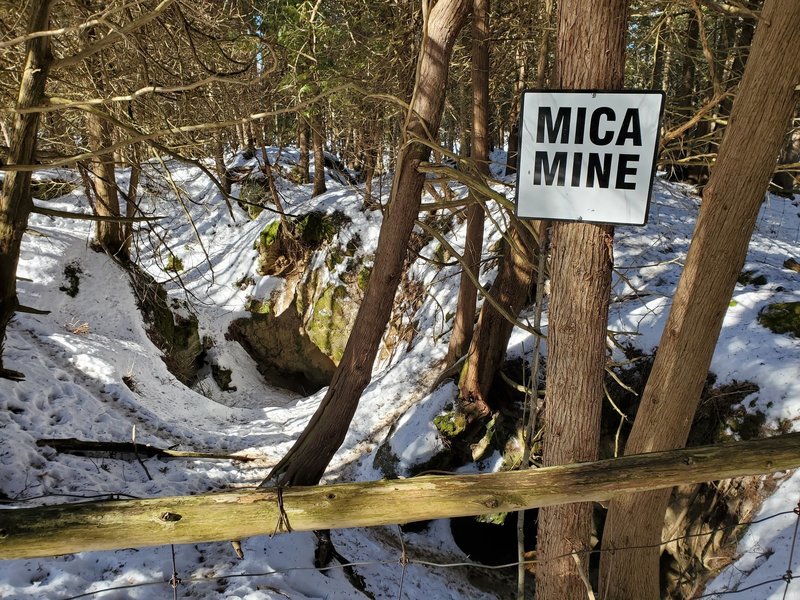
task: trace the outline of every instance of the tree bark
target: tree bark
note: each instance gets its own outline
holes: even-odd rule
[[[749,241],[789,121],[797,101],[796,85],[800,78],[800,4],[793,0],[766,0],[746,69],[720,149],[716,165],[706,186],[695,231],[657,355],[625,451],[630,454],[682,447],[686,440],[736,280],[746,257]],[[659,546],[632,551],[620,550],[624,546],[658,544],[670,490],[620,498],[611,502],[603,536],[604,551],[601,561],[601,590],[604,599],[658,599]]]
[[[472,29],[472,130],[471,157],[479,173],[485,176],[489,175],[488,117],[489,109],[489,0],[473,0]],[[466,353],[470,345],[475,324],[477,289],[471,278],[463,270],[460,279],[456,314],[445,362],[448,368]],[[467,227],[462,269],[469,269],[477,278],[479,274],[484,232],[484,218],[483,199],[471,191],[472,202],[467,209]]]
[[[469,350],[466,366],[461,378],[458,409],[466,418],[467,424],[490,414],[489,392],[495,376],[502,365],[511,333],[514,325],[489,302],[484,302]],[[521,223],[513,220],[507,238],[503,240],[499,271],[490,291],[491,296],[512,315],[517,316],[523,308],[534,280],[535,271],[533,257],[538,248],[537,243],[530,231]]]
[[[321,119],[317,118],[311,122],[312,143],[314,156],[314,173],[312,197],[315,197],[326,192],[325,174],[324,140],[323,125]]]
[[[113,145],[113,125],[101,115],[93,111],[86,111],[86,126],[89,148],[95,152],[101,152],[89,158],[89,168],[91,175],[91,191],[94,197],[93,207],[96,215],[106,217],[121,217],[119,197],[116,179],[114,153],[102,150]],[[108,221],[98,221],[96,225],[96,242],[98,246],[111,255],[125,262],[129,257],[129,246],[124,225],[120,222]],[[87,72],[91,74],[100,98],[106,95],[105,75],[106,67],[99,55],[94,55],[86,59]],[[95,27],[90,27],[82,35],[88,47],[97,42],[97,33]],[[86,5],[85,10],[89,11],[90,7]]]
[[[606,360],[606,336],[612,264],[613,226],[585,223],[555,223],[553,227],[551,263],[551,290],[549,315],[547,385],[544,416],[543,461],[546,466],[578,461],[596,460],[599,453],[600,423],[603,377]],[[562,89],[618,89],[623,87],[625,34],[627,29],[627,0],[610,0],[599,5],[588,0],[562,0],[558,7],[558,38],[555,87]],[[558,600],[586,597],[586,590],[579,569],[588,574],[588,554],[582,554],[578,565],[569,553],[589,550],[592,527],[592,505],[587,503],[553,507],[540,511],[537,545],[538,556],[543,562],[537,573],[536,600]]]
[[[68,553],[170,544],[222,541],[285,532],[287,524],[295,531],[374,526],[442,518],[507,512],[569,502],[602,501],[624,492],[768,473],[800,467],[800,434],[794,433],[768,439],[739,442],[529,470],[467,475],[429,476],[289,489],[278,491],[242,491],[186,496],[75,503],[29,508],[6,508],[0,511],[0,560],[51,556]],[[560,600],[585,599],[585,593]]]
[[[302,117],[298,117],[298,136],[299,158],[297,165],[297,169],[299,174],[299,183],[305,184],[310,182],[309,167],[309,141],[310,129],[307,120]]]
[[[16,288],[16,275],[22,238],[33,205],[30,190],[31,172],[10,170],[5,173],[0,200],[0,375],[19,379],[23,375],[3,368],[2,348],[8,324],[18,307]],[[26,42],[26,53],[16,108],[23,109],[39,105],[43,99],[48,72],[53,59],[50,49],[50,37],[45,36],[31,39]],[[15,113],[7,160],[8,165],[33,163],[38,135],[39,113],[34,112],[25,114]],[[28,33],[49,30],[51,0],[29,3],[31,12],[29,18]]]
[[[382,225],[373,270],[341,360],[326,394],[310,422],[288,454],[276,465],[263,485],[312,485],[318,483],[331,459],[343,441],[363,390],[370,381],[373,363],[392,308],[394,296],[401,279],[407,246],[419,209],[425,176],[417,170],[419,163],[427,160],[430,153],[428,146],[412,141],[418,138],[427,138],[438,131],[443,108],[452,48],[471,5],[465,0],[439,0],[429,11],[418,62],[416,82],[405,126],[403,148],[399,156],[390,203]]]

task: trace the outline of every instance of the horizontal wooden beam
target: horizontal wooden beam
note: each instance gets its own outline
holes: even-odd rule
[[[608,500],[617,495],[687,484],[779,471],[800,467],[800,432],[766,439],[630,456],[594,462],[519,471],[472,475],[422,476],[407,479],[187,496],[94,502],[41,507],[0,509],[0,559],[41,557],[85,551],[128,548],[170,544],[238,540],[253,536],[293,530],[331,529],[383,525],[441,518],[487,514],[575,502]]]

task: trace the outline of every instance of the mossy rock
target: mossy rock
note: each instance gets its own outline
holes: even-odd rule
[[[454,438],[463,433],[466,428],[466,419],[463,414],[454,411],[450,411],[434,418],[433,423],[440,434],[446,438]]]
[[[231,324],[226,337],[238,341],[241,345],[256,362],[259,370],[266,379],[273,384],[306,395],[311,394],[330,383],[336,367],[332,360],[321,351],[309,338],[302,329],[302,323],[293,303],[279,315],[271,314],[266,315],[254,314],[249,318],[237,319]]]
[[[345,303],[350,300],[347,288],[340,285],[327,287],[319,299],[314,303],[312,315],[306,326],[309,339],[315,343],[320,350],[333,359],[337,365],[340,361],[349,336],[352,323],[350,311],[346,310]]]
[[[776,333],[781,334],[788,333],[796,337],[800,337],[800,302],[783,302],[772,304],[761,310],[758,316],[758,320],[761,325]]]
[[[242,207],[248,214],[252,220],[255,220],[263,211],[267,201],[267,191],[263,182],[254,180],[252,181],[246,181],[241,184],[239,195],[239,200]]]
[[[165,288],[143,271],[135,267],[131,272],[131,281],[136,293],[138,303],[146,324],[149,338],[161,350],[163,359],[169,371],[185,385],[189,385],[197,375],[204,349],[200,338],[197,317],[190,312],[187,317],[175,311],[174,313]],[[188,306],[183,306],[184,311],[188,311]]]
[[[227,368],[222,367],[214,363],[210,364],[212,377],[222,391],[231,392],[238,390],[235,386],[231,386],[232,378],[232,370]]]
[[[351,222],[351,219],[339,211],[335,211],[329,215],[319,211],[312,211],[297,220],[294,225],[295,235],[300,239],[304,246],[313,249],[320,247],[324,243],[330,243],[338,233],[343,226]]]

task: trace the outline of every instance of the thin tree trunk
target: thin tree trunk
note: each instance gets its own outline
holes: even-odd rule
[[[320,118],[316,118],[311,122],[312,142],[314,157],[314,175],[312,197],[315,197],[326,192],[325,175],[324,138],[323,125]]]
[[[472,20],[472,99],[473,107],[471,157],[479,172],[485,176],[489,175],[488,119],[489,103],[489,0],[474,0]],[[457,306],[453,329],[446,358],[446,366],[450,367],[468,351],[470,345],[475,324],[477,289],[472,280],[465,272],[461,273]],[[473,203],[467,208],[467,228],[462,269],[468,269],[477,277],[479,273],[484,233],[484,211],[481,198],[472,192]]]
[[[30,190],[31,172],[10,170],[5,172],[0,201],[0,376],[20,379],[23,375],[3,368],[2,348],[8,324],[19,305],[16,292],[16,275],[22,238],[33,205]],[[26,42],[26,55],[16,107],[22,109],[39,105],[44,97],[45,85],[52,60],[49,36],[34,38]],[[7,164],[32,164],[34,160],[39,124],[39,112],[24,114],[16,113],[8,151]],[[49,30],[51,0],[42,0],[28,4],[31,10],[28,28],[29,33]]]
[[[288,454],[276,465],[263,485],[312,485],[318,482],[331,459],[343,441],[363,390],[370,381],[373,363],[392,308],[394,296],[401,279],[407,246],[419,209],[425,176],[416,167],[429,158],[429,146],[412,142],[416,138],[427,138],[427,132],[438,132],[443,107],[451,53],[458,33],[462,27],[470,6],[466,0],[440,0],[430,9],[419,57],[416,81],[404,132],[405,142],[398,160],[391,200],[382,226],[373,271],[341,360],[326,394],[310,422]]]
[[[626,455],[682,447],[686,440],[736,280],[745,261],[750,237],[788,124],[797,101],[796,86],[800,76],[800,4],[794,0],[767,0],[755,36],[751,53],[714,170],[703,194],[703,200],[691,245],[649,380],[646,386],[625,451]],[[603,538],[604,552],[601,559],[601,591],[605,599],[651,600],[659,598],[659,546],[669,489],[662,492],[632,495],[613,500],[610,505]],[[641,549],[626,551],[621,548],[637,544]]]
[[[129,162],[130,172],[128,190],[125,198],[126,208],[126,217],[134,217],[138,208],[138,190],[141,173],[141,163],[140,152],[138,144],[134,144],[129,147]],[[129,249],[133,239],[133,223],[127,223],[124,227],[124,232],[126,243]]]
[[[214,135],[213,142],[213,151],[216,173],[222,187],[226,194],[230,194],[232,183],[225,164],[223,145],[221,134],[218,133]]]
[[[297,164],[297,168],[299,173],[299,183],[304,184],[309,183],[310,179],[309,168],[309,145],[310,129],[307,120],[302,117],[298,117],[298,135],[299,159]]]
[[[526,68],[525,59],[521,41],[516,50],[515,58],[516,72],[512,102],[511,114],[509,116],[509,128],[510,128],[507,153],[507,160],[505,174],[510,175],[516,173],[518,164],[519,128],[519,114],[520,110],[521,96],[525,86],[525,72]]]
[[[381,156],[381,140],[383,135],[382,124],[374,124],[372,132],[367,141],[368,146],[365,150],[364,179],[364,209],[378,208],[380,206],[379,202],[375,202],[372,193],[373,181],[378,163]]]
[[[119,217],[121,213],[115,173],[115,166],[113,154],[109,152],[96,155],[90,159],[92,190],[94,194],[94,208],[97,215],[111,217]],[[105,251],[123,261],[128,260],[128,252],[127,241],[123,225],[119,222],[105,221],[98,221],[96,227],[96,242]],[[113,145],[112,132],[112,126],[100,116],[92,113],[86,113],[87,132],[90,147],[96,151]]]
[[[547,371],[547,391],[544,415],[543,462],[547,466],[598,459],[603,376],[606,359],[606,336],[613,255],[613,227],[586,223],[557,223],[553,225]],[[558,44],[555,87],[563,89],[617,89],[623,86],[627,0],[610,0],[599,5],[589,0],[562,0],[558,7]],[[543,561],[537,573],[536,600],[559,600],[586,597],[586,589],[582,578],[588,571],[588,555],[583,553],[577,563],[569,553],[589,551],[592,528],[592,505],[585,503],[547,508],[540,511],[537,544],[538,558]]]
[[[89,148],[97,153],[89,159],[95,213],[99,216],[110,217],[121,217],[119,197],[116,179],[114,153],[102,150],[113,145],[113,125],[96,112],[86,112],[86,126]],[[129,254],[125,227],[122,223],[110,221],[98,221],[96,225],[96,244],[106,252],[124,262],[128,260]],[[101,98],[105,95],[105,73],[106,67],[98,54],[87,59],[86,65],[88,72],[92,74],[94,83]],[[94,26],[86,30],[82,36],[88,45],[95,43],[98,36]]]
[[[458,410],[466,417],[467,423],[488,416],[491,410],[488,400],[491,385],[504,360],[509,339],[514,325],[489,302],[484,302],[470,346],[466,365],[461,377]],[[523,224],[513,221],[507,238],[503,240],[499,271],[490,291],[491,296],[512,315],[518,315],[524,306],[534,280],[535,272],[533,258],[538,246],[530,232]]]

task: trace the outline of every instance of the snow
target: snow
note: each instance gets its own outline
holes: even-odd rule
[[[90,249],[91,223],[33,215],[19,265],[19,297],[23,305],[50,310],[48,315],[19,314],[9,327],[4,356],[7,367],[25,372],[25,382],[0,381],[0,491],[4,509],[123,494],[140,497],[189,494],[257,485],[303,430],[325,392],[303,397],[266,384],[244,349],[224,336],[231,321],[244,315],[247,298],[265,299],[284,282],[278,277],[257,275],[254,240],[277,215],[267,209],[252,221],[235,202],[229,209],[209,179],[195,167],[170,160],[146,162],[140,187],[146,213],[164,217],[136,237],[135,259],[151,276],[166,283],[171,298],[187,303],[198,316],[202,334],[215,342],[208,354],[221,366],[232,369],[234,391],[222,392],[207,377],[191,390],[174,379],[147,335],[126,275],[116,263]],[[431,421],[452,403],[457,389],[451,384],[429,391],[445,349],[457,296],[458,268],[419,259],[410,267],[409,276],[429,289],[413,317],[418,333],[414,340],[377,364],[344,443],[325,476],[325,481],[378,479],[384,474],[373,465],[377,450],[388,439],[401,476],[443,448]],[[765,413],[771,425],[787,419],[793,427],[800,414],[800,341],[788,335],[775,335],[759,325],[755,316],[769,302],[799,300],[797,274],[782,267],[785,258],[800,256],[800,214],[793,202],[770,195],[763,205],[745,268],[766,276],[767,284],[737,286],[711,367],[720,384],[734,380],[752,380],[761,390],[746,405]],[[657,346],[692,233],[700,201],[689,186],[657,181],[648,226],[617,228],[614,284],[609,327],[646,352]],[[174,546],[179,598],[362,598],[339,567],[323,572],[313,568],[315,537],[308,532],[242,540],[243,561],[227,543]],[[437,521],[420,533],[402,532],[396,527],[334,531],[335,548],[353,562],[374,598],[500,598],[503,594],[491,585],[473,586],[470,571],[401,563],[403,545],[411,558],[444,563],[469,561],[452,540],[446,521]],[[104,598],[165,598],[171,593],[172,548],[166,546],[109,552],[85,552],[58,558],[0,561],[0,598],[67,598],[120,586],[134,586],[96,596]],[[787,568],[796,518],[792,512],[752,526],[739,544],[739,561],[721,573],[708,591],[741,588],[783,575]],[[296,186],[279,177],[277,183],[287,214],[340,211],[351,219],[340,241],[360,237],[359,255],[368,262],[377,245],[381,211],[362,212],[363,190],[328,180],[329,192],[312,200],[310,185]],[[134,438],[142,444],[257,457],[252,461],[146,459],[143,467],[134,461],[77,457],[35,445],[38,438],[72,438],[124,442]],[[784,478],[758,514],[765,516],[792,510],[800,497],[800,475]],[[88,214],[90,209],[74,171],[61,169],[35,175],[77,182],[77,189],[41,205]],[[509,348],[512,353],[530,355],[534,343],[529,333],[515,328]],[[69,263],[80,267],[79,293],[73,298],[58,288],[68,285],[63,270]],[[287,170],[297,158],[296,151],[270,149],[270,160]],[[784,588],[777,584],[742,593],[737,598],[781,597]],[[464,246],[465,223],[456,221],[448,238],[458,251]],[[487,218],[485,252],[500,238],[496,228]],[[184,267],[179,277],[165,269],[171,253]],[[420,250],[421,257],[434,257],[439,243],[435,239]],[[257,169],[256,161],[236,156],[233,165]],[[498,454],[484,461],[484,469],[499,468]],[[496,268],[491,264],[480,277],[489,284]],[[800,552],[795,553],[791,569],[800,573]],[[492,206],[492,219],[502,222],[502,211]],[[381,202],[387,202],[390,184],[385,180]],[[511,196],[507,181],[494,188]],[[127,172],[119,171],[119,184],[127,185]]]

